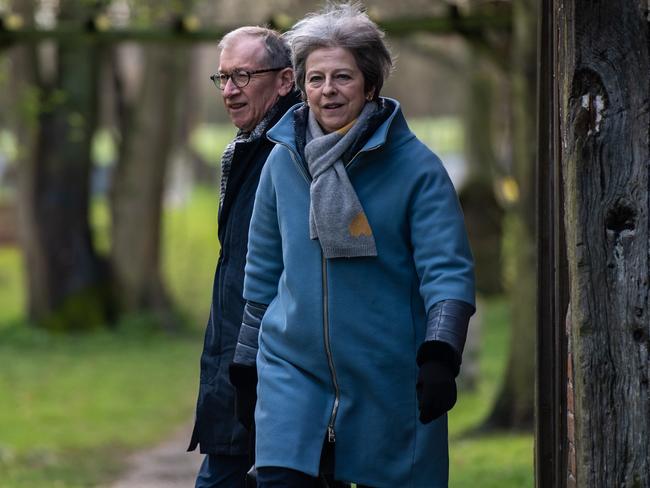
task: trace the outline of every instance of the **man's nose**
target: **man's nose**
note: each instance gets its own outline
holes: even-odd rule
[[[229,77],[224,87],[223,92],[223,96],[225,97],[229,97],[236,94],[240,92],[240,88],[236,86],[232,79],[232,78]]]

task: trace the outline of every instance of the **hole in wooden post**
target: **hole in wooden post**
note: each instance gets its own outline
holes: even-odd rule
[[[583,68],[578,70],[573,78],[570,103],[571,109],[571,122],[578,137],[588,137],[600,133],[602,124],[604,120],[608,100],[607,93],[600,76],[597,72],[587,68]]]
[[[645,332],[642,328],[638,328],[633,331],[633,338],[636,342],[640,342],[638,343],[644,342],[645,338]]]
[[[620,235],[624,231],[635,231],[635,225],[636,213],[630,206],[619,202],[612,208],[608,212],[606,219],[606,229]]]

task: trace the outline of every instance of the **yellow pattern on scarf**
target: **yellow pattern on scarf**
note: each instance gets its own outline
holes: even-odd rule
[[[351,121],[351,122],[344,126],[336,130],[336,132],[342,135],[345,135],[352,127],[355,123],[356,123],[357,119],[355,119]]]

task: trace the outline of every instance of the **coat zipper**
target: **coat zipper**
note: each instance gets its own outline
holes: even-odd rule
[[[327,281],[327,265],[325,257],[321,254],[322,269],[323,311],[323,328],[325,352],[328,361],[328,365],[334,389],[335,397],[327,427],[327,441],[334,444],[336,440],[335,427],[335,422],[340,402],[340,391],[331,349],[330,335],[329,330],[328,286]],[[306,173],[304,168],[297,159],[295,155],[289,146],[285,145],[293,161],[306,181],[310,184],[310,179]]]
[[[327,278],[327,265],[325,257],[321,253],[322,263],[322,278],[323,300],[323,327],[325,351],[334,389],[335,397],[327,428],[327,441],[330,443],[336,443],[335,423],[340,403],[340,391],[331,349],[329,325],[328,291]],[[296,158],[295,154],[289,145],[277,142],[286,147],[294,163],[305,180],[310,184],[310,178],[306,173],[304,168]],[[381,146],[378,145],[359,152],[345,165],[346,170],[361,153],[371,151]]]
[[[366,149],[364,149],[355,154],[345,166],[344,166],[346,170],[348,169],[360,154],[372,151],[380,147],[381,147],[382,143],[377,145]]]
[[[327,358],[335,393],[335,398],[327,428],[327,439],[329,443],[334,443],[336,439],[335,432],[335,423],[340,401],[340,392],[334,363],[332,355],[329,330],[328,288],[327,281],[327,264],[324,255],[321,255],[322,259],[322,269],[323,309],[323,325],[325,350]]]

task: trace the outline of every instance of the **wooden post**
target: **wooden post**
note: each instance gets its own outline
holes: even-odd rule
[[[553,0],[558,38],[557,78],[560,92],[559,107],[567,255],[571,306],[568,318],[572,345],[575,403],[575,480],[578,487],[649,487],[650,482],[650,398],[648,385],[650,333],[648,237],[650,149],[650,31],[648,3],[629,0]]]
[[[538,81],[538,92],[537,223],[538,264],[537,315],[537,325],[535,455],[536,488],[562,488],[567,486],[567,408],[566,385],[567,343],[565,329],[565,320],[568,298],[562,193],[561,148],[559,140],[558,89],[555,70],[557,47],[553,0],[539,0],[538,58],[539,62]]]

